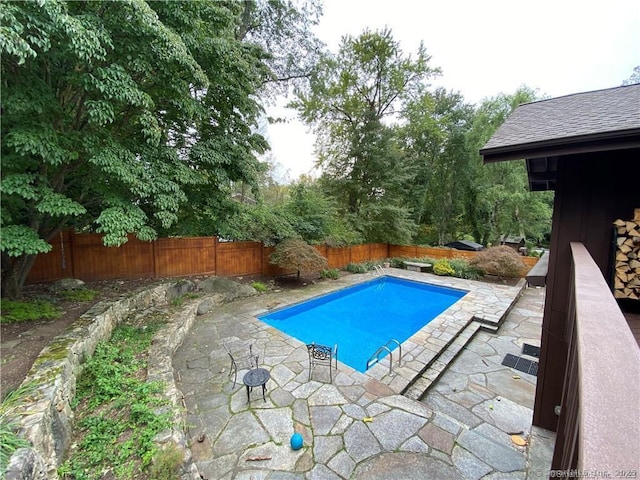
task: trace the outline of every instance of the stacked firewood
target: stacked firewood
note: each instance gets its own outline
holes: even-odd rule
[[[617,233],[616,246],[614,284],[614,297],[621,298],[640,299],[640,208],[634,209],[634,217],[632,221],[619,219],[614,222],[614,227]]]

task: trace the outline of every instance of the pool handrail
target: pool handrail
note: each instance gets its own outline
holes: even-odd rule
[[[401,366],[402,350],[401,343],[397,340],[392,338],[383,345],[377,349],[375,353],[371,356],[367,362],[365,370],[368,370],[371,366],[380,361],[380,354],[386,350],[389,354],[390,361],[389,366],[389,375],[393,375],[393,357],[392,350],[389,349],[388,345],[392,342],[398,346],[399,352],[398,362],[398,366]]]

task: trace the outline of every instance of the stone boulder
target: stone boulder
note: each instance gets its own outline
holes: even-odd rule
[[[239,298],[243,298],[256,295],[258,292],[252,287],[227,278],[213,276],[215,277],[210,277],[200,282],[197,287],[198,291],[207,294],[214,294],[220,296],[221,303],[227,303]]]
[[[166,301],[169,303],[178,298],[190,292],[195,291],[196,285],[192,280],[182,279],[167,289],[166,294]]]
[[[6,480],[47,480],[47,471],[43,460],[32,448],[20,448],[13,453],[9,460],[5,473]]]
[[[215,294],[213,295],[209,295],[203,300],[199,304],[197,310],[197,315],[202,315],[208,313],[214,309],[215,307],[224,303],[224,295]]]
[[[54,291],[75,290],[84,288],[85,282],[79,279],[73,278],[65,278],[58,280],[51,285],[51,289]]]

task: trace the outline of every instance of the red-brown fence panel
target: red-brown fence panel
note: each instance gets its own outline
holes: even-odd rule
[[[359,263],[366,262],[371,260],[370,249],[370,244],[364,244],[362,245],[357,245],[349,247],[351,251],[350,254],[350,263]]]
[[[370,260],[382,260],[390,257],[389,252],[389,245],[385,243],[373,243],[369,244],[370,250]]]
[[[417,252],[417,247],[415,246],[391,245],[389,245],[389,257],[394,258],[394,257],[403,258],[414,258],[418,257]]]
[[[344,268],[347,264],[351,262],[351,256],[350,247],[342,247],[338,248],[332,247],[327,247],[327,252],[326,256],[328,260],[328,268],[332,269],[335,268]]]
[[[189,237],[185,238],[164,238],[154,241],[155,277],[165,277],[208,274],[215,275],[216,271],[216,237]]]
[[[218,276],[226,276],[249,275],[262,274],[263,270],[263,245],[259,242],[219,242],[217,245],[217,264],[216,268]]]
[[[74,271],[72,249],[73,231],[68,230],[62,232],[51,240],[52,250],[45,254],[41,254],[37,255],[34,263],[26,279],[26,283],[35,283],[51,281],[74,276]]]
[[[154,277],[154,259],[152,242],[144,242],[137,239],[134,235],[129,235],[126,243],[118,247],[107,247],[103,245],[102,235],[96,234],[75,234],[73,241],[74,277],[87,281],[122,278]]]

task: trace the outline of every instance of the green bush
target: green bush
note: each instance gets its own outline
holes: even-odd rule
[[[297,276],[299,281],[301,271],[308,272],[319,272],[328,267],[328,260],[324,257],[312,246],[300,239],[296,238],[288,238],[276,245],[269,258],[269,263],[285,269],[293,269],[297,270]]]
[[[90,301],[94,299],[99,292],[95,290],[86,289],[82,289],[63,290],[59,292],[60,295],[64,300],[77,302]]]
[[[268,288],[265,284],[261,282],[256,281],[251,284],[251,285],[255,290],[262,293],[268,290]]]
[[[496,246],[480,252],[471,260],[470,265],[479,269],[486,274],[501,277],[507,277],[516,278],[520,276],[525,268],[524,263],[520,260],[520,256],[512,248],[505,246]]]
[[[339,278],[340,274],[338,269],[326,269],[321,272],[321,277],[325,279],[332,279],[334,280]]]
[[[455,271],[451,265],[448,260],[443,258],[439,260],[435,263],[433,267],[433,271],[436,275],[445,276],[453,276],[455,273]]]
[[[29,321],[41,319],[51,319],[59,317],[62,313],[60,309],[49,302],[45,301],[20,301],[2,300],[2,314],[0,317],[0,323],[9,323]]]
[[[366,273],[374,268],[374,264],[371,262],[363,262],[361,263],[350,263],[346,265],[345,270],[351,273]]]
[[[395,257],[387,260],[390,262],[392,268],[404,268],[404,261],[407,259]]]
[[[0,474],[4,473],[10,458],[14,451],[20,448],[30,446],[30,443],[22,437],[18,436],[19,426],[13,415],[22,404],[23,399],[32,394],[37,388],[36,382],[30,382],[20,386],[19,388],[8,393],[0,405]]]
[[[179,477],[180,468],[183,462],[183,453],[173,441],[169,446],[161,450],[157,453],[149,470],[150,478],[157,480],[172,480]]]
[[[474,280],[482,277],[482,271],[477,268],[472,266],[466,260],[457,258],[449,260],[449,264],[453,269],[455,273],[452,275],[458,278]]]

